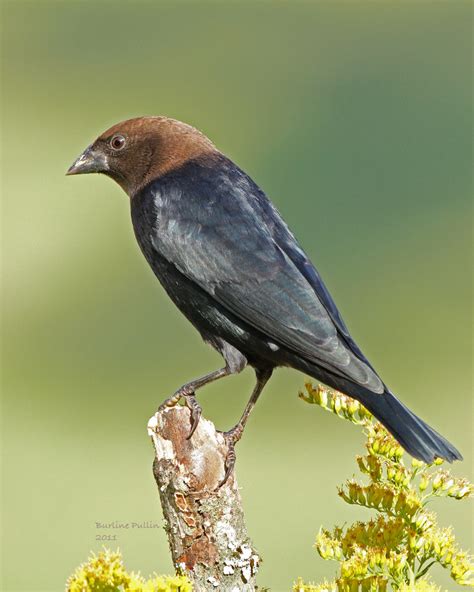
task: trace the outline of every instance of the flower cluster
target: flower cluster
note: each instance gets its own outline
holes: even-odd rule
[[[362,583],[357,580],[348,580],[344,582],[338,581],[327,582],[317,585],[305,583],[300,577],[295,583],[293,587],[293,592],[387,592],[387,582],[381,578],[374,577],[368,578]],[[440,592],[440,588],[426,580],[420,580],[413,584],[402,584],[398,592]]]
[[[471,558],[458,548],[452,530],[437,527],[435,514],[427,510],[427,504],[434,498],[447,497],[459,500],[473,496],[473,486],[465,479],[456,478],[441,467],[442,461],[438,459],[430,466],[414,459],[405,465],[403,448],[361,404],[342,394],[308,383],[305,393],[299,393],[302,399],[363,427],[367,437],[365,455],[355,457],[359,470],[368,480],[367,484],[351,478],[337,492],[346,503],[367,507],[379,513],[375,519],[329,530],[322,529],[317,536],[315,547],[322,558],[340,563],[339,576],[332,582],[317,586],[304,584],[300,579],[293,588],[297,592],[380,592],[390,589],[399,591],[408,590],[436,592],[437,588],[427,581],[426,575],[431,566],[436,563],[449,570],[451,576],[457,584],[474,586],[474,566]]]
[[[115,591],[132,592],[192,592],[192,587],[187,577],[179,575],[175,576],[161,576],[155,575],[146,581],[141,575],[132,572],[128,573],[125,569],[120,552],[105,549],[97,555],[93,554],[86,563],[80,565],[68,580],[66,586],[66,592],[111,592]]]
[[[371,420],[372,416],[366,408],[357,401],[341,393],[337,393],[337,396],[331,391],[319,384],[316,388],[309,381],[305,385],[306,392],[300,392],[299,397],[311,404],[316,404],[326,410],[334,413],[340,417],[360,425],[364,425]]]

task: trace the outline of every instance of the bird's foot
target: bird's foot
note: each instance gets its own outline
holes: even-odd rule
[[[191,429],[186,439],[190,439],[194,433],[198,425],[202,413],[202,409],[197,400],[194,391],[191,391],[186,388],[181,388],[171,397],[165,400],[158,408],[158,413],[169,407],[175,407],[183,397],[186,405],[190,411],[191,417]]]
[[[225,473],[223,478],[218,485],[216,489],[220,489],[227,481],[232,473],[235,467],[236,460],[235,445],[240,439],[242,435],[243,431],[243,426],[238,424],[233,428],[226,432],[220,432],[223,434],[227,447],[227,453],[224,466],[225,470]]]

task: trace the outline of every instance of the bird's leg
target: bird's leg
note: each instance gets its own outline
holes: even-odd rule
[[[225,474],[223,480],[218,484],[218,489],[225,484],[233,470],[236,462],[235,445],[240,439],[242,435],[248,419],[262,391],[272,374],[272,369],[266,369],[264,370],[256,370],[257,382],[249,400],[239,421],[233,428],[223,433],[228,449],[225,464]]]
[[[218,379],[230,374],[231,371],[227,366],[213,372],[209,373],[204,376],[185,384],[176,391],[173,396],[165,400],[158,409],[158,413],[162,411],[167,407],[175,406],[179,402],[181,398],[184,398],[186,406],[189,408],[191,415],[191,430],[186,439],[190,439],[197,427],[202,411],[201,407],[195,397],[195,391],[200,388]]]

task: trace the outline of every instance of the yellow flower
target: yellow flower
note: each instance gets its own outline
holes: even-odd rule
[[[366,447],[368,455],[355,457],[359,470],[369,480],[368,485],[351,478],[338,491],[339,496],[347,503],[371,508],[378,513],[378,518],[329,531],[320,531],[315,546],[323,558],[337,560],[341,564],[336,592],[386,592],[388,585],[400,592],[438,592],[437,588],[423,578],[431,565],[435,562],[450,570],[451,576],[458,584],[473,585],[474,569],[473,560],[458,548],[451,530],[437,528],[435,515],[426,511],[426,504],[434,497],[468,498],[474,494],[473,487],[467,480],[456,478],[446,471],[437,469],[443,462],[438,458],[430,465],[414,459],[405,465],[402,446],[359,403],[342,394],[328,390],[316,389],[309,384],[305,387],[308,394],[302,397],[309,402],[317,404],[343,418],[363,426],[367,437]],[[301,589],[296,592],[331,592],[334,588],[318,587]],[[413,587],[412,579],[421,577]]]
[[[127,572],[124,567],[122,557],[119,551],[114,552],[104,548],[98,555],[92,554],[87,563],[81,565],[68,580],[66,587],[66,592],[113,592],[117,591],[130,592],[192,592],[192,585],[186,576],[155,576],[147,581],[138,574]]]

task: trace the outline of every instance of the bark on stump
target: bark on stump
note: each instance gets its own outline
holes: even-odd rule
[[[172,558],[176,568],[186,574],[191,581],[195,592],[221,591],[230,592],[250,592],[256,590],[256,576],[260,559],[247,534],[240,495],[235,475],[231,474],[226,484],[217,490],[218,485],[223,478],[227,447],[223,437],[211,422],[202,417],[196,430],[191,439],[187,440],[190,428],[190,412],[186,407],[176,406],[157,413],[149,421],[148,430],[153,442],[156,455],[153,466],[153,473],[158,486]]]

